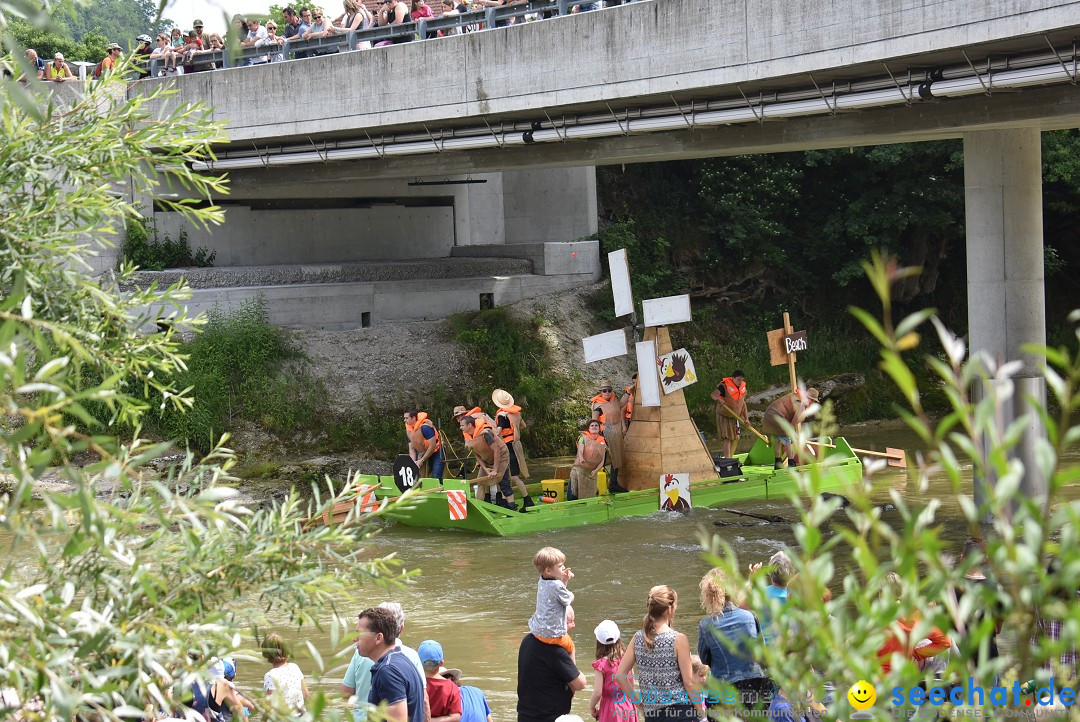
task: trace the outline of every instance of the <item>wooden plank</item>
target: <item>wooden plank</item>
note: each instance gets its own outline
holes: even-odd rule
[[[660,421],[661,412],[659,407],[644,407],[640,406],[635,403],[632,418],[633,423],[654,421],[655,422]]]
[[[696,430],[691,420],[688,418],[684,420],[672,421],[664,421],[659,424],[659,435],[663,438],[670,436],[682,436],[695,434]]]
[[[689,452],[697,450],[705,450],[699,438],[695,436],[679,436],[677,437],[667,437],[657,440],[660,446],[659,451],[664,454],[674,453]]]
[[[624,456],[631,451],[638,453],[653,453],[657,454],[661,453],[661,440],[659,437],[653,438],[642,438],[627,438],[624,442]]]
[[[700,468],[715,470],[711,457],[702,448],[695,451],[672,453],[663,452],[662,457],[662,464],[666,473],[692,472]]]
[[[635,420],[628,431],[624,438],[626,439],[635,438],[660,438],[661,432],[661,423],[658,421]]]
[[[690,419],[688,407],[684,404],[679,406],[665,407],[661,407],[661,417],[662,421],[667,422],[681,421]]]

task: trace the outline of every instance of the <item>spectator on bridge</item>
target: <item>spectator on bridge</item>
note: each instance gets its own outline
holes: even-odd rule
[[[284,38],[276,34],[277,27],[275,22],[271,20],[265,24],[266,32],[266,37],[261,40],[256,42],[256,47],[263,47],[275,51],[263,57],[262,62],[281,62],[283,59],[283,54],[279,51],[284,42]]]
[[[150,54],[151,59],[161,59],[162,65],[157,74],[159,77],[167,74],[170,70],[175,72],[176,57],[170,45],[168,36],[163,33],[159,33],[156,40],[157,46]]]
[[[209,38],[204,35],[204,22],[200,19],[195,19],[192,26],[193,27],[200,44],[200,49],[205,50],[209,44]]]
[[[403,0],[381,0],[382,4],[378,16],[378,27],[385,27],[403,24],[411,22],[410,10]],[[395,36],[392,40],[379,42],[377,46],[403,43],[412,41],[412,33]]]
[[[463,3],[456,0],[442,0],[443,10],[442,15],[443,17],[459,15],[468,11],[468,6]],[[461,34],[463,29],[459,27],[453,27],[438,31],[439,36],[442,37]]]
[[[203,44],[195,30],[188,30],[185,34],[185,44],[183,48],[183,61],[185,64],[185,73],[194,72],[194,67],[190,65],[193,55],[203,50]]]
[[[422,18],[434,18],[434,14],[431,8],[426,4],[425,0],[412,0],[412,4],[411,17],[414,22],[418,21]]]
[[[338,33],[346,33],[366,30],[375,26],[375,18],[360,0],[343,0],[344,13],[333,21]],[[364,50],[372,48],[370,40],[358,40],[352,50]]]
[[[596,10],[600,10],[600,2],[589,2],[587,3],[580,3],[576,5],[573,11],[574,13],[578,13]]]
[[[312,11],[312,21],[309,29],[302,37],[307,40],[326,37],[333,34],[337,31],[331,20],[325,14],[323,8],[314,8]]]
[[[182,32],[179,27],[174,27],[171,32],[171,37],[169,41],[169,45],[175,53],[182,53],[182,49],[185,44],[185,40]]]
[[[70,68],[66,63],[62,53],[58,52],[54,56],[54,60],[45,67],[44,76],[44,80],[55,82],[64,82],[76,80]]]
[[[238,43],[243,44],[243,41],[247,38],[248,30],[248,21],[241,14],[236,14],[232,19],[232,23],[233,29],[228,33],[230,37],[235,33]]]
[[[132,52],[133,59],[137,62],[145,62],[146,58],[152,53],[153,40],[147,35],[143,34],[137,36],[138,46]]]
[[[257,19],[249,19],[246,24],[247,30],[246,36],[240,42],[241,47],[255,47],[260,40],[264,40],[267,34],[266,30]]]
[[[44,76],[46,65],[45,61],[41,58],[34,49],[26,49],[26,56],[28,63],[36,74],[36,79],[41,80]],[[25,75],[20,77],[20,81],[25,80]]]
[[[304,9],[299,16],[292,7],[287,7],[283,12],[286,23],[284,34],[286,41],[291,42],[297,41],[303,39],[303,34],[309,30],[310,22],[310,10]]]

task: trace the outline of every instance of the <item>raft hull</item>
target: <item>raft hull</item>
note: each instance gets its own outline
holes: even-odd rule
[[[524,513],[506,509],[473,497],[471,481],[446,478],[441,488],[437,479],[422,479],[416,493],[387,506],[381,513],[383,517],[405,525],[438,529],[454,529],[499,536],[517,535],[606,522],[626,517],[647,516],[659,509],[659,489],[642,490],[579,500],[537,504]],[[744,465],[741,475],[691,483],[691,500],[694,507],[715,507],[743,500],[788,498],[798,487],[790,469],[773,470],[772,453],[765,445],[756,446],[750,452],[738,457]],[[858,482],[862,477],[862,462],[843,439],[838,439],[821,466],[823,492],[841,490]],[[446,490],[466,490],[468,508],[466,518],[459,520],[450,519]],[[368,483],[378,483],[377,496],[396,499],[400,493],[390,477],[367,477]],[[534,498],[540,498],[538,485],[529,485]],[[811,469],[805,465],[795,470],[805,472]],[[766,457],[770,463],[761,464]]]

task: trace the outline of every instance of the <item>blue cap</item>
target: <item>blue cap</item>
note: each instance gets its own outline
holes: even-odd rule
[[[230,681],[235,678],[236,670],[236,664],[234,659],[230,658],[223,658],[223,663],[224,671],[223,675],[225,679]]]
[[[437,641],[431,640],[425,640],[418,646],[417,653],[423,665],[432,665],[441,663],[445,660],[442,646]]]

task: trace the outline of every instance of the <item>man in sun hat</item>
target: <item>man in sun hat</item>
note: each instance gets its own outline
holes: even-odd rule
[[[798,389],[791,393],[784,395],[770,404],[765,413],[762,426],[762,432],[774,438],[774,469],[781,469],[784,457],[791,468],[799,463],[792,451],[791,439],[784,425],[794,426],[800,422],[811,405],[819,403],[819,391],[812,387],[804,392]]]
[[[201,47],[205,48],[208,46],[208,42],[203,34],[204,25],[202,19],[195,19],[192,26],[200,43]]]
[[[122,47],[118,44],[114,42],[107,47],[107,54],[99,63],[95,68],[92,75],[95,79],[99,78],[106,72],[114,68],[123,51]]]
[[[592,411],[592,417],[601,423],[612,471],[609,480],[609,489],[612,493],[626,490],[618,484],[618,476],[619,470],[623,465],[623,436],[625,429],[625,408],[614,394],[613,386],[610,380],[604,379],[599,383],[599,393],[591,399]]]
[[[430,706],[431,722],[460,722],[463,710],[461,691],[452,679],[442,674],[444,657],[442,646],[436,640],[425,640],[419,646],[417,651],[422,662],[425,674],[426,687]]]
[[[523,509],[535,505],[522,479],[530,477],[520,438],[520,431],[527,426],[521,416],[521,407],[515,404],[513,396],[503,389],[495,389],[492,394],[492,400],[498,410],[495,416],[496,427],[500,436],[510,449],[510,461],[509,472],[511,481],[524,497]]]

